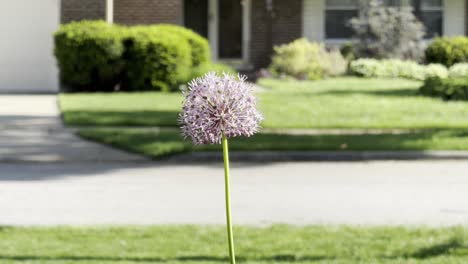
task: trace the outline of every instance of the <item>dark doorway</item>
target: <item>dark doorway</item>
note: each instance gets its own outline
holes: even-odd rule
[[[219,27],[218,31],[219,33],[219,57],[226,59],[237,59],[242,58],[242,3],[241,5],[242,0],[219,0]]]
[[[208,0],[185,0],[184,5],[184,21],[185,27],[189,28],[206,38],[208,37]]]

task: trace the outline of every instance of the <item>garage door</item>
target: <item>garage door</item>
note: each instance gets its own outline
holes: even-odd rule
[[[29,92],[38,93],[56,92],[58,89],[58,75],[55,60],[53,56],[53,39],[52,34],[58,28],[59,20],[60,0],[0,0],[0,93],[25,93]]]

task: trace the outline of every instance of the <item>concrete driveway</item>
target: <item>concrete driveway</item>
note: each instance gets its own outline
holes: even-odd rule
[[[236,224],[254,224],[258,225],[274,223],[307,224],[389,224],[394,225],[407,224],[448,225],[468,223],[468,163],[457,161],[380,161],[376,162],[347,162],[248,164],[233,163],[232,180],[233,217]],[[33,164],[0,164],[0,224],[14,225],[101,224],[174,224],[181,223],[204,224],[224,224],[223,170],[221,164],[186,165],[182,164],[96,164]]]
[[[121,162],[131,162],[144,161],[145,159],[139,156],[132,155],[97,144],[83,140],[74,135],[71,130],[63,126],[59,115],[57,97],[53,95],[0,95],[0,162],[106,162],[110,161]]]

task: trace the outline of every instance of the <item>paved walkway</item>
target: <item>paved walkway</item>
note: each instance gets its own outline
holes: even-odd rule
[[[82,162],[86,161],[91,162],[106,162],[110,161],[121,162],[129,162],[144,161],[145,159],[140,156],[132,155],[97,144],[83,140],[74,135],[71,130],[63,127],[58,110],[56,96],[48,95],[26,96],[28,95],[12,96],[2,95],[0,98],[0,162]]]
[[[346,162],[249,164],[233,163],[232,180],[233,217],[236,224],[259,224],[280,223],[303,224],[414,224],[441,225],[468,224],[468,163],[457,161],[376,161],[372,162]],[[172,224],[183,223],[206,224],[224,224],[223,170],[221,164],[190,165],[144,164],[59,164],[55,163],[34,165],[0,165],[0,224],[14,225],[99,224]]]

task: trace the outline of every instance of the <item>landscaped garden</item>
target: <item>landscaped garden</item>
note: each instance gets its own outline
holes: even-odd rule
[[[466,263],[468,259],[467,235],[462,227],[440,228],[368,227],[329,227],[319,226],[297,227],[277,225],[268,227],[235,227],[237,255],[239,263],[338,263],[342,264],[361,263],[365,264],[388,263]],[[225,240],[225,228],[220,226],[159,226],[157,227],[87,227],[75,228],[65,227],[43,228],[24,228],[4,227],[0,229],[0,263],[61,264],[108,264],[119,263],[123,264],[152,263],[226,263],[228,259]]]
[[[263,132],[251,138],[231,139],[231,149],[248,151],[265,150],[341,150],[455,150],[468,149],[468,117],[468,104],[461,101],[449,102],[434,98],[421,96],[418,90],[422,82],[400,79],[365,79],[353,77],[343,77],[316,81],[306,81],[263,79],[258,82],[262,89],[257,91],[261,110],[264,115]],[[83,137],[153,157],[160,157],[165,155],[188,151],[218,150],[219,146],[192,147],[188,141],[184,141],[179,130],[177,119],[182,101],[182,95],[178,93],[146,92],[142,93],[125,93],[103,94],[96,93],[64,94],[59,98],[65,122],[71,126],[80,126],[79,132]],[[292,134],[286,133],[288,129],[295,129]]]
[[[369,5],[364,0],[361,12],[367,15],[350,20],[354,35],[353,42],[342,46],[340,51],[303,38],[275,47],[269,67],[257,73],[260,77],[255,90],[264,119],[261,133],[251,138],[231,139],[231,149],[246,151],[303,151],[326,150],[337,151],[362,150],[468,150],[468,105],[464,100],[468,99],[468,37],[436,38],[427,48],[423,45],[425,32],[421,23],[408,8],[388,8],[376,1]],[[65,93],[60,96],[60,104],[65,124],[75,126],[82,137],[155,158],[183,152],[219,150],[219,146],[206,146],[194,147],[182,138],[178,118],[183,100],[180,91],[191,79],[202,76],[208,71],[235,72],[229,66],[211,62],[208,40],[187,29],[168,25],[128,27],[91,21],[66,24],[55,34],[56,52]],[[402,30],[395,30],[397,25],[408,25]],[[400,20],[401,24],[389,23]]]

